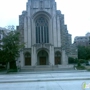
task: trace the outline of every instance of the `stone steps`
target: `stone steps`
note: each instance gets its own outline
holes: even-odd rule
[[[75,69],[71,66],[61,66],[63,65],[59,66],[58,65],[54,66],[47,65],[45,66],[46,65],[42,65],[40,66],[33,66],[35,67],[30,66],[26,66],[22,68],[21,67],[21,71],[25,72],[30,71],[53,71],[66,70],[73,70]]]

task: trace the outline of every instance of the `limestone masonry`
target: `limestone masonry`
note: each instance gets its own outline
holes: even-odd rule
[[[67,29],[67,25],[64,24],[64,15],[60,12],[62,11],[58,10],[57,11],[56,4],[55,0],[28,0],[26,7],[26,11],[24,11],[23,10],[22,15],[19,16],[19,26],[17,28],[21,35],[20,38],[21,42],[25,42],[25,48],[20,53],[19,61],[18,61],[21,66],[21,68],[29,66],[33,67],[34,66],[41,66],[39,65],[46,66],[51,66],[60,65],[64,67],[67,65],[68,65],[68,58],[70,54],[71,48],[70,50],[71,44],[71,34],[69,34]]]

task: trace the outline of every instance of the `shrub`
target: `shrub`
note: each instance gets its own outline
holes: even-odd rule
[[[90,71],[90,69],[87,69],[87,71]]]
[[[7,69],[3,66],[0,66],[0,71],[3,71]]]
[[[84,70],[87,69],[83,66],[77,66],[75,67],[79,70]]]
[[[19,70],[15,69],[9,69],[8,73],[9,72],[17,72]]]
[[[74,64],[75,62],[74,61],[75,59],[71,57],[69,57],[68,62],[70,64]]]

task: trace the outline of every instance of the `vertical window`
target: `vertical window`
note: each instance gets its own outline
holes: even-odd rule
[[[49,43],[49,33],[48,30],[49,32],[48,27],[48,22],[44,17],[40,17],[36,20],[35,24],[36,28],[36,43]]]

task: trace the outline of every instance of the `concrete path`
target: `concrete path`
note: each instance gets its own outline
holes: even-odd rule
[[[76,72],[70,71],[72,72],[68,72],[62,71],[64,72],[59,71],[61,72],[34,72],[36,73],[32,72],[22,72],[10,74],[1,74],[0,77],[0,83],[11,82],[35,82],[39,81],[37,82],[44,81],[57,81],[72,80],[90,80],[90,72],[83,71],[83,72],[80,71]]]
[[[40,82],[24,82],[20,83],[22,82],[14,83],[0,83],[0,90],[90,90],[90,88],[87,88],[83,89],[82,86],[83,82],[86,82],[87,84],[87,86],[90,82],[90,80],[84,80],[86,81],[82,80],[79,81],[80,80],[78,80],[76,81],[55,81],[51,82],[53,81],[47,82],[48,81]]]
[[[82,89],[82,85],[84,81],[87,85],[90,85],[90,72],[82,71],[59,71],[57,72],[24,72],[9,74],[1,74],[0,77],[0,90],[90,90],[90,88],[88,88]]]

